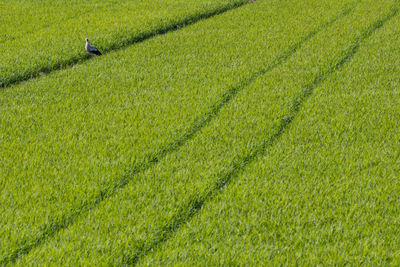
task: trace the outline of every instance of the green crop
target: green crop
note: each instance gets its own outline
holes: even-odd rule
[[[169,240],[147,256],[139,265],[243,265],[247,266],[262,265],[298,265],[302,266],[317,265],[398,265],[400,261],[399,215],[400,205],[398,197],[400,191],[399,178],[400,112],[399,104],[400,68],[399,50],[400,19],[396,10],[390,11],[363,33],[360,38],[343,58],[343,64],[334,69],[313,91],[290,125],[264,150],[258,154],[258,158],[236,173],[229,186],[216,192],[200,211]]]
[[[119,2],[115,1],[87,0],[85,1],[79,0],[72,0],[68,1],[56,0],[27,1],[19,0],[2,0],[0,3],[0,43],[20,39],[24,41],[28,45],[34,35],[46,31],[48,27],[53,27],[62,25],[66,25],[70,22],[89,13],[97,13],[116,6]],[[9,42],[10,46],[14,42]]]
[[[213,118],[214,114],[242,87],[241,83],[260,69],[269,65],[282,53],[289,49],[305,35],[323,25],[317,17],[328,15],[327,22],[333,19],[340,19],[340,14],[353,6],[351,1],[315,6],[315,2],[310,2],[307,9],[288,19],[281,18],[281,14],[291,14],[303,4],[295,3],[288,5],[277,1],[258,4],[259,9],[246,24],[242,25],[253,8],[236,11],[176,32],[150,40],[60,72],[16,86],[8,88],[1,94],[1,176],[2,188],[7,188],[1,199],[1,215],[2,235],[1,258],[8,261],[29,250],[72,223],[104,200],[116,194],[129,182],[136,184],[139,178],[137,174],[150,168],[184,145]],[[228,21],[239,26],[224,27]],[[307,23],[311,18],[315,18],[313,23]]]
[[[230,9],[246,3],[248,0],[219,0],[215,1],[201,0],[187,0],[125,1],[119,0],[106,2],[97,0],[83,1],[70,1],[47,1],[10,2],[0,3],[3,24],[0,42],[0,87],[5,86],[58,69],[63,68],[89,58],[84,48],[85,38],[89,38],[103,52],[111,51],[142,40],[163,32],[175,29],[192,22]]]
[[[136,175],[134,180],[113,197],[101,202],[99,207],[89,211],[87,215],[79,217],[77,221],[65,230],[55,234],[54,238],[35,249],[25,257],[21,258],[21,264],[32,262],[40,263],[60,260],[67,263],[93,264],[134,263],[146,253],[168,238],[203,204],[216,188],[222,188],[226,183],[230,173],[252,159],[251,153],[265,140],[273,137],[281,122],[294,109],[291,105],[294,99],[319,77],[329,74],[334,67],[370,28],[374,23],[390,12],[389,2],[371,5],[371,2],[362,2],[352,11],[347,13],[345,8],[330,9],[331,14],[325,21],[337,20],[330,24],[317,20],[315,26],[300,22],[294,16],[292,24],[307,25],[309,29],[300,33],[285,49],[277,42],[269,60],[252,69],[249,75],[243,75],[237,86],[243,87],[233,99],[222,106],[216,117],[203,127],[179,149],[161,158],[157,164]],[[227,23],[226,16],[231,15],[233,20],[242,23],[243,19],[237,19],[239,15],[248,16],[248,10],[256,10],[261,17],[268,17],[263,11],[272,14],[271,3],[261,2],[211,20],[214,23]],[[282,28],[278,30],[284,36],[290,36],[282,32],[283,24],[287,29],[288,18],[281,14],[298,9],[298,2],[291,5],[275,2],[278,12],[282,17]],[[292,54],[267,72],[263,71],[275,60],[287,54],[289,48]],[[293,45],[316,29],[320,30],[293,51]],[[265,26],[272,22],[272,17],[270,22],[264,19],[265,25],[258,24],[260,28],[251,28],[258,33],[262,29],[266,32],[271,32]],[[190,28],[191,33],[203,28],[207,21]],[[253,83],[247,84],[243,80],[259,72]],[[315,8],[315,3],[310,3],[310,8],[303,11],[309,15]],[[271,44],[260,39],[260,44]],[[240,32],[243,43],[246,36]],[[248,39],[253,36],[254,32],[250,32]],[[213,45],[214,52],[219,46]],[[223,54],[227,51],[223,46]]]
[[[57,31],[45,23],[60,23],[63,33],[57,37],[73,44],[76,32],[66,29],[90,15],[98,18],[98,48],[109,53],[91,60],[76,47],[61,57],[45,61],[32,60],[37,67],[10,64],[9,77],[23,73],[16,81],[28,80],[4,88],[0,96],[0,264],[15,263],[19,265],[119,265],[124,264],[245,265],[271,263],[311,264],[326,263],[391,263],[396,254],[389,246],[396,247],[395,229],[396,197],[395,170],[389,168],[399,160],[397,125],[396,90],[399,84],[397,50],[392,45],[397,42],[397,2],[390,0],[292,1],[272,0],[255,2],[209,18],[213,14],[241,5],[244,1],[221,1],[151,2],[108,2],[94,10],[75,10],[65,7],[65,17],[48,17],[48,21],[25,30],[38,41],[40,28],[47,34]],[[76,64],[34,79],[28,77],[48,66],[57,69],[64,64]],[[376,241],[383,230],[380,226],[366,227],[369,216],[389,229],[383,237],[388,243]],[[378,207],[391,202],[386,218],[379,208],[373,209],[372,196],[379,196]],[[142,18],[126,27],[120,26],[134,14],[144,14]],[[192,20],[199,22],[175,31],[169,31]],[[55,55],[42,43],[43,55]],[[373,244],[379,244],[381,249],[373,250]],[[361,204],[369,204],[363,209],[357,210]],[[361,189],[367,190],[370,195],[363,195]],[[115,16],[103,18],[111,11]],[[384,192],[390,193],[385,203]],[[381,116],[384,127],[379,126]]]

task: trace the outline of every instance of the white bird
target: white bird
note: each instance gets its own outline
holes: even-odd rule
[[[85,50],[90,54],[96,55],[98,56],[102,55],[100,51],[95,47],[89,44],[89,41],[86,37],[85,41],[86,40]]]

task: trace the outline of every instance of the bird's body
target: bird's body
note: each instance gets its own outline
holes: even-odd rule
[[[100,51],[95,47],[89,44],[89,41],[86,37],[85,41],[86,40],[85,50],[90,54],[99,56],[102,55]]]

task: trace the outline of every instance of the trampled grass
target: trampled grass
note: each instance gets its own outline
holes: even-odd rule
[[[358,205],[351,205],[354,199],[333,198],[331,192],[360,192],[357,182],[351,175],[360,173],[366,187],[369,180],[379,183],[386,173],[393,177],[381,183],[378,191],[387,192],[396,172],[386,169],[400,157],[395,153],[398,136],[386,128],[395,127],[395,101],[386,107],[388,120],[384,129],[371,133],[362,121],[368,118],[369,125],[377,125],[381,116],[371,116],[395,95],[399,82],[396,77],[395,59],[386,55],[400,53],[394,48],[390,48],[398,20],[391,1],[283,1],[259,1],[179,30],[49,75],[7,88],[0,94],[0,173],[1,179],[0,208],[0,263],[35,264],[90,265],[167,263],[172,264],[245,264],[266,262],[292,262],[300,257],[304,263],[336,263],[369,256],[360,249],[352,250],[358,240],[349,240],[347,253],[354,257],[339,257],[342,248],[332,235],[346,231],[344,220],[356,213]],[[353,91],[375,83],[374,92],[381,88],[386,76],[392,91],[375,102],[345,94],[348,102],[341,102],[347,83]],[[383,44],[374,66],[381,71],[375,74],[363,64],[373,57],[370,53]],[[382,157],[376,149],[386,147],[388,165],[376,163]],[[352,128],[347,123],[349,110],[353,115],[361,127]],[[331,204],[330,198],[348,203],[347,210]],[[364,149],[369,137],[376,137],[376,148]],[[380,176],[371,178],[368,168],[373,168]],[[346,150],[341,141],[350,142],[352,149]],[[314,221],[306,220],[311,206]],[[387,142],[377,138],[387,133]],[[357,133],[364,131],[364,138],[358,139]],[[376,210],[377,222],[383,215]],[[393,68],[383,68],[388,61]],[[289,241],[283,238],[294,232]],[[374,151],[378,156],[370,163]],[[341,232],[332,230],[339,224]],[[380,252],[381,257],[394,256]],[[313,241],[309,233],[316,233]],[[318,198],[317,191],[325,194]],[[393,204],[392,214],[398,207]]]
[[[0,15],[3,15],[4,29],[0,43],[0,50],[2,54],[0,58],[0,86],[4,86],[57,69],[63,68],[81,61],[89,57],[84,50],[84,39],[88,38],[95,42],[96,46],[104,52],[114,50],[156,34],[179,26],[246,3],[246,0],[218,0],[214,1],[202,0],[167,0],[145,1],[134,0],[130,1],[101,1],[95,0],[85,1],[75,0],[66,4],[65,1],[40,1],[7,2],[0,4],[3,8]]]

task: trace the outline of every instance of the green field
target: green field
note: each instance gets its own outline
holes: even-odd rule
[[[132,0],[128,1],[120,0],[107,1],[93,0],[86,1],[78,0],[69,1],[55,0],[28,1],[20,0],[1,0],[0,5],[0,27],[1,31],[0,40],[0,50],[3,54],[0,58],[0,88],[24,80],[78,63],[89,57],[83,49],[85,37],[95,42],[104,53],[110,51],[122,48],[152,36],[181,27],[199,19],[208,17],[241,5],[247,2],[246,0],[160,0],[148,1]]]
[[[0,47],[4,53],[0,58],[0,180],[0,265],[265,265],[328,265],[400,265],[399,213],[400,127],[400,33],[399,2],[394,0],[291,1],[287,0],[229,1],[68,1],[4,1],[0,1]],[[83,49],[86,36],[105,54],[91,59]],[[61,16],[52,15],[54,10],[64,10]]]

